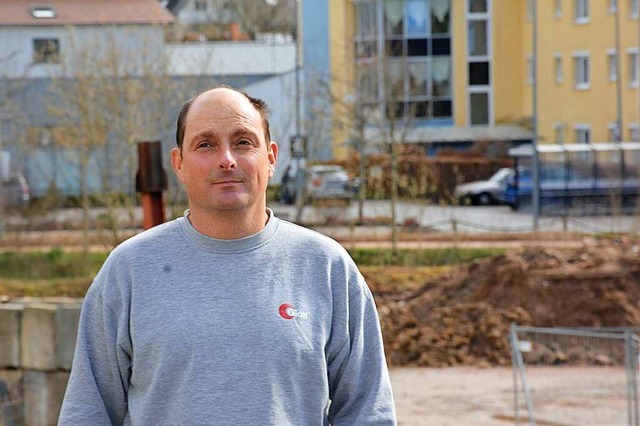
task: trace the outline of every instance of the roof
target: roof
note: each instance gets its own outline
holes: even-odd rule
[[[444,127],[428,126],[413,127],[407,133],[403,143],[423,143],[446,142],[462,142],[486,140],[493,141],[507,141],[528,140],[532,139],[532,133],[528,130],[516,125],[502,125],[498,126],[476,126],[464,127],[448,126]],[[380,139],[379,131],[375,128],[369,128],[365,130],[365,137],[370,140],[377,141]],[[398,129],[398,134],[401,134],[402,130]]]
[[[45,26],[78,25],[129,24],[168,24],[173,22],[174,18],[169,11],[163,8],[157,0],[0,0],[0,26]],[[52,8],[55,13],[55,17],[47,18],[37,18],[32,15],[32,8]]]
[[[208,42],[204,43],[187,43],[167,44],[166,49],[170,65],[170,73],[175,76],[197,76],[206,75],[210,76],[269,75],[286,73],[295,71],[295,43],[272,44],[255,42]]]

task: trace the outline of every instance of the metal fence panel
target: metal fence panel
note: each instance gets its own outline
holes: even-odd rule
[[[510,337],[514,370],[514,399],[516,424],[541,425],[621,425],[638,426],[638,397],[637,384],[638,338],[633,329],[595,329],[545,328],[523,327],[512,325]]]

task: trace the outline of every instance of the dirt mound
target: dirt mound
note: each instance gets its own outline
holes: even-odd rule
[[[640,324],[640,242],[625,238],[610,241],[585,239],[581,248],[564,249],[537,247],[509,253],[459,268],[447,276],[429,282],[413,293],[401,295],[395,294],[376,295],[389,363],[395,365],[440,366],[471,365],[505,365],[511,362],[508,340],[509,323],[547,327],[558,326],[636,326]]]

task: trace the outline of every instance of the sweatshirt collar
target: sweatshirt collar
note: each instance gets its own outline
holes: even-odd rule
[[[236,253],[248,251],[256,249],[267,243],[276,232],[279,224],[279,219],[275,217],[274,213],[271,209],[267,208],[267,213],[269,217],[265,227],[261,231],[249,236],[237,239],[219,239],[210,237],[201,233],[195,229],[188,219],[189,213],[189,209],[185,210],[183,217],[177,220],[183,234],[200,248],[211,252],[220,253]]]

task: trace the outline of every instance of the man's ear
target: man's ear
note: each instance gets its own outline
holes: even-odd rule
[[[269,178],[273,177],[277,160],[278,150],[278,146],[276,142],[275,141],[271,141],[269,145],[268,153],[269,169]]]
[[[182,154],[179,148],[174,147],[171,152],[171,164],[174,171],[180,182],[184,183],[183,168],[183,161]]]

